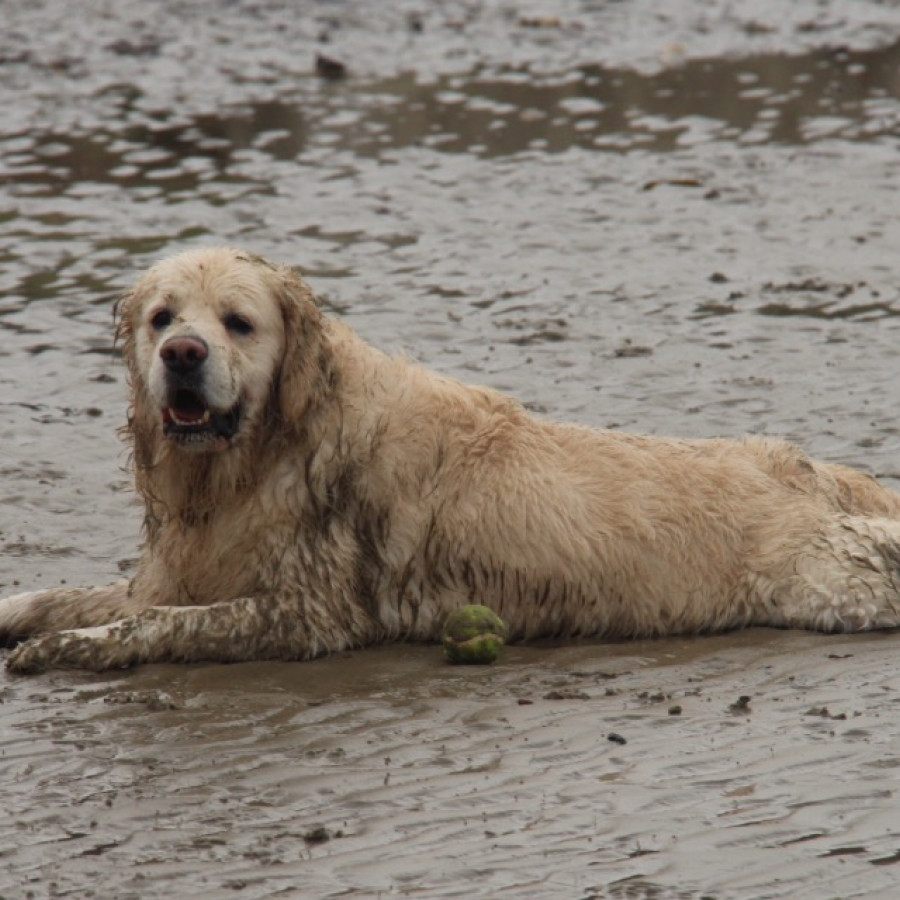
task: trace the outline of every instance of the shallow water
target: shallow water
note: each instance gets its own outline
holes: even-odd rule
[[[520,11],[498,3],[395,4],[374,14],[369,4],[89,3],[63,23],[52,2],[4,4],[0,38],[0,589],[106,581],[132,568],[139,528],[115,428],[124,420],[124,377],[111,340],[111,302],[151,260],[182,247],[227,241],[300,266],[331,308],[379,347],[409,353],[443,372],[517,393],[533,410],[590,424],[688,436],[782,433],[820,457],[848,462],[897,482],[898,192],[900,185],[900,13],[889,3],[620,3],[574,2]],[[841,639],[765,631],[690,640],[512,650],[491,670],[448,670],[434,648],[389,648],[303,665],[151,667],[109,678],[62,673],[27,681],[1,679],[0,753],[7,815],[0,829],[0,896],[220,896],[226,886],[239,896],[732,897],[891,896],[900,846],[892,777],[899,755],[893,635]],[[347,78],[327,81],[313,71],[317,51],[347,63]],[[589,699],[543,699],[554,690],[582,691]],[[752,695],[751,712],[728,710],[742,694]]]

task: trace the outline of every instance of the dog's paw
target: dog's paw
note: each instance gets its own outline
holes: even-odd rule
[[[54,634],[38,638],[34,638],[18,645],[9,656],[6,661],[6,666],[9,671],[18,674],[36,674],[44,671],[52,665],[56,657],[55,646],[57,642],[58,635]]]
[[[15,648],[7,659],[6,664],[8,671],[19,674],[36,674],[51,668],[78,668],[96,671],[125,667],[135,662],[129,649],[119,641],[116,627],[109,625],[47,634],[33,638]]]

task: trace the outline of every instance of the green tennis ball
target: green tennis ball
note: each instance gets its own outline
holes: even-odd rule
[[[462,607],[451,614],[446,621],[442,634],[442,640],[446,658],[453,664],[470,664],[483,665],[493,663],[498,657],[506,639],[507,628],[503,620],[490,609],[482,605],[473,604]]]

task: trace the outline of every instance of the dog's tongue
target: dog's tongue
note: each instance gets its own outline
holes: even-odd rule
[[[163,414],[181,424],[198,424],[209,418],[208,410],[201,400],[194,392],[186,390],[178,390],[171,406]]]

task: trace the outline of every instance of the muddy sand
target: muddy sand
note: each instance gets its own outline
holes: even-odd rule
[[[448,668],[436,648],[402,647],[359,652],[306,665],[154,666],[108,677],[62,674],[4,684],[2,774],[6,807],[2,850],[8,878],[4,896],[241,897],[858,897],[893,896],[900,859],[895,792],[900,755],[895,639],[881,635],[845,638],[755,630],[735,635],[617,645],[510,649],[494,668]]]

